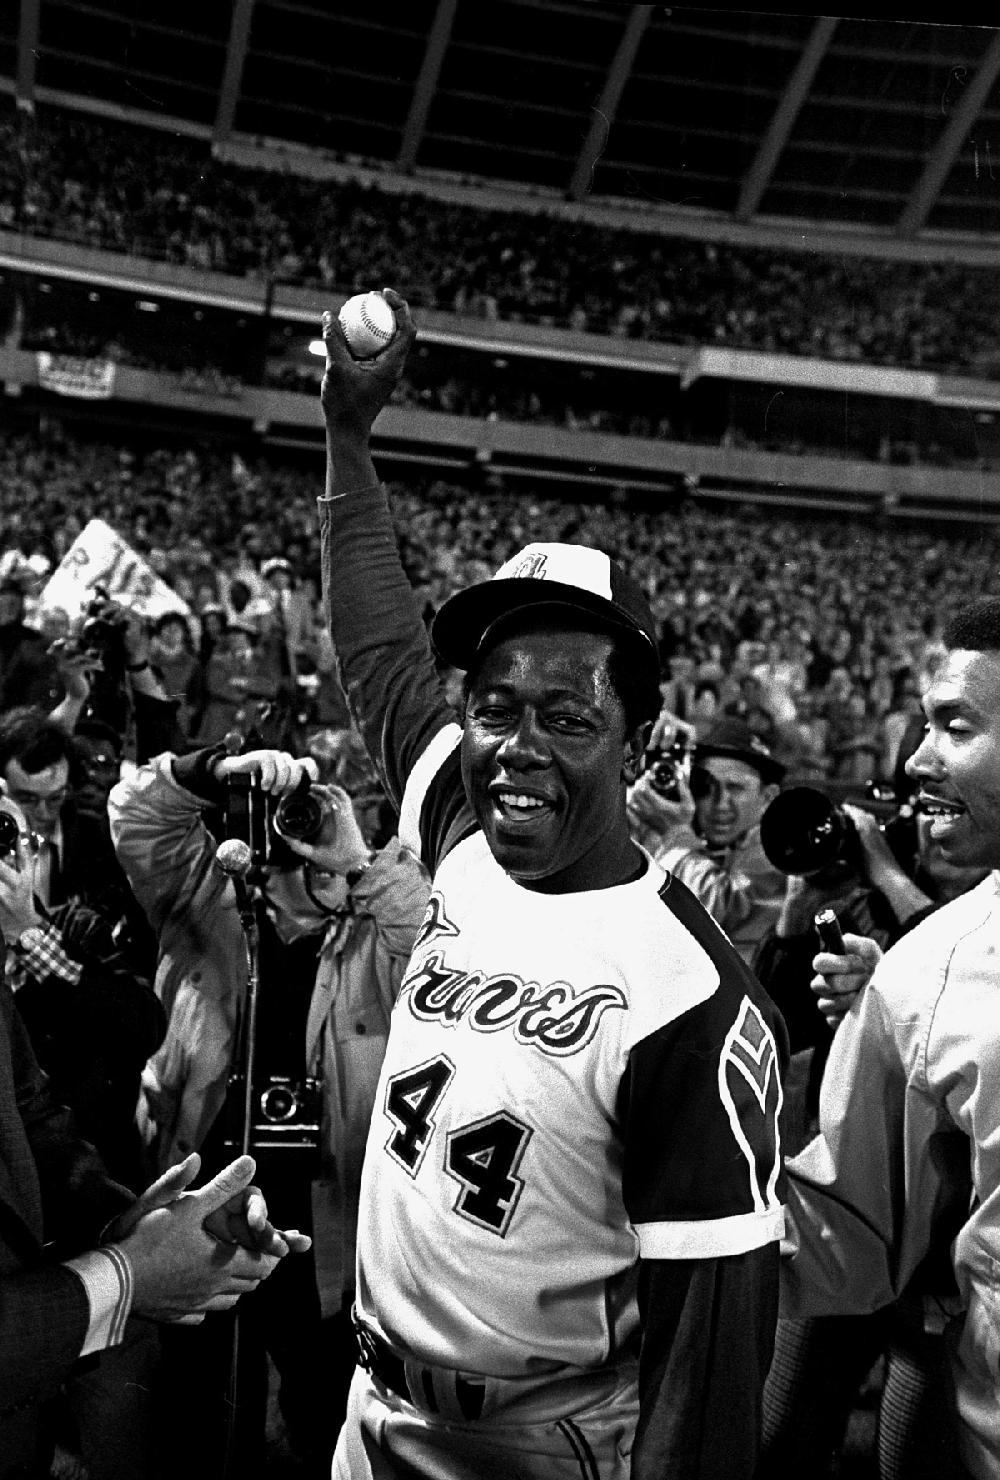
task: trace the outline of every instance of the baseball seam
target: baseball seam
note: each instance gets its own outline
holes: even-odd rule
[[[388,329],[376,324],[370,317],[366,306],[362,304],[361,311],[361,321],[365,328],[378,339],[387,342],[390,336]]]

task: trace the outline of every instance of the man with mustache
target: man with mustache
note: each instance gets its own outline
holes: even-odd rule
[[[783,1314],[793,1317],[874,1311],[893,1303],[912,1285],[934,1292],[933,1319],[944,1328],[955,1439],[946,1443],[946,1455],[977,1480],[1000,1473],[1000,981],[997,971],[1000,927],[1000,599],[989,598],[958,611],[944,631],[945,653],[922,698],[928,725],[922,742],[907,763],[907,772],[920,783],[919,806],[931,819],[931,838],[951,866],[991,870],[983,882],[932,913],[886,953],[835,1035],[824,1078],[818,1136],[788,1167],[790,1220],[783,1271]],[[867,957],[864,940],[848,935],[843,982],[855,984]]]

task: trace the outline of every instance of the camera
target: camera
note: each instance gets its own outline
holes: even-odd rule
[[[823,792],[809,786],[794,786],[782,791],[765,809],[760,821],[760,839],[763,850],[771,865],[786,875],[803,876],[836,867],[846,873],[850,871],[863,872],[863,855],[856,828],[850,817]]]
[[[5,858],[16,853],[19,834],[19,826],[16,818],[0,806],[0,858]]]
[[[318,837],[327,814],[319,797],[312,792],[309,775],[305,775],[293,791],[278,799],[261,788],[257,777],[236,775],[228,779],[226,791],[226,838],[240,838],[250,846],[253,866],[268,865],[290,868],[299,866],[303,859],[285,844],[286,838],[310,843]]]
[[[79,633],[79,643],[82,650],[97,653],[101,658],[106,669],[113,671],[124,668],[126,661],[125,634],[129,623],[128,614],[112,603],[104,590],[97,586],[97,595],[88,603]]]
[[[299,1079],[278,1075],[267,1075],[254,1089],[250,1143],[252,1152],[291,1151],[313,1153],[318,1150],[320,1137],[321,1100],[320,1080],[310,1077]],[[234,1076],[230,1081],[230,1125],[234,1126],[235,1107],[242,1104],[243,1081],[241,1076]],[[234,1132],[225,1138],[226,1149],[238,1149],[237,1139]]]
[[[648,774],[652,788],[664,799],[673,801],[680,800],[680,780],[688,768],[691,745],[690,736],[679,732],[667,748],[654,748],[645,752],[642,774]]]

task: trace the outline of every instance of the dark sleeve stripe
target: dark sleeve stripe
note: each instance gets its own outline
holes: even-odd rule
[[[668,873],[659,891],[660,900],[705,951],[715,966],[722,982],[741,994],[745,992],[758,999],[763,990],[755,974],[740,956],[721,928],[688,887],[682,881]]]

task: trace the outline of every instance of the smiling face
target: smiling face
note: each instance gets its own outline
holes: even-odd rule
[[[620,883],[635,873],[641,860],[630,837],[625,811],[625,783],[637,774],[645,726],[629,736],[623,709],[607,672],[612,638],[573,629],[531,627],[501,639],[486,654],[470,680],[462,747],[462,771],[467,793],[494,857],[509,875],[526,887],[551,894],[601,888]]]
[[[919,782],[922,807],[930,814],[930,838],[950,864],[971,867],[1000,868],[1000,653],[956,649],[947,653],[926,690],[923,702],[928,723],[924,739],[905,765],[907,774]]]

